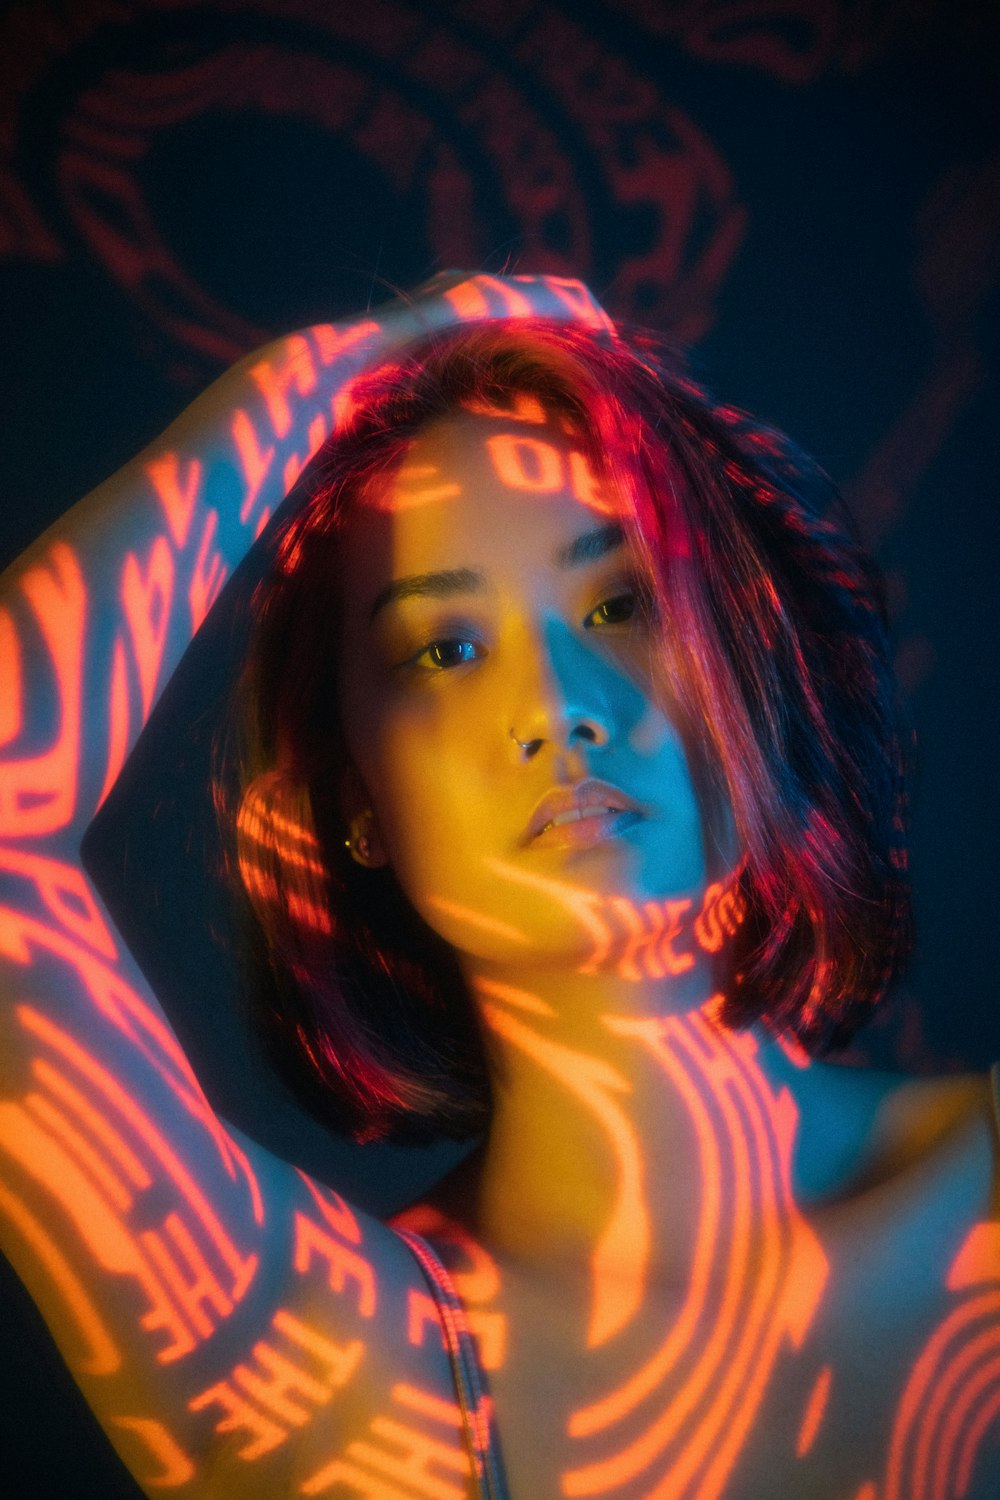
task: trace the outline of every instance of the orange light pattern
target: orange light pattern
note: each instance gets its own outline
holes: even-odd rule
[[[82,1374],[98,1376],[112,1374],[122,1365],[122,1352],[96,1301],[62,1249],[58,1239],[15,1193],[0,1184],[0,1214],[27,1246],[42,1272],[51,1279],[61,1306],[65,1308],[70,1329],[68,1355],[72,1367]]]
[[[105,1378],[127,1367],[135,1352],[119,1304],[111,1326],[101,1312],[104,1278],[134,1283],[136,1321],[157,1365],[182,1364],[199,1346],[212,1344],[240,1301],[248,1298],[259,1269],[259,1255],[240,1251],[193,1172],[181,1159],[148,1113],[103,1066],[94,1052],[28,1005],[16,1010],[21,1026],[42,1047],[31,1062],[33,1086],[20,1101],[0,1101],[0,1158],[28,1184],[33,1198],[45,1206],[43,1219],[21,1196],[0,1186],[0,1214],[30,1248],[37,1263],[50,1276],[61,1310],[51,1309],[54,1324],[74,1330],[62,1345],[79,1374]],[[193,1392],[186,1409],[219,1434],[240,1439],[235,1457],[248,1463],[277,1449],[352,1379],[365,1351],[362,1339],[334,1339],[329,1322],[307,1318],[294,1306],[279,1306],[227,1375]],[[351,1280],[359,1313],[368,1318],[376,1311],[375,1272],[359,1250],[362,1229],[344,1201],[302,1178],[322,1223],[296,1210],[292,1267],[304,1281],[344,1292]],[[118,1410],[108,1416],[138,1476],[152,1489],[186,1484],[198,1470],[183,1440],[154,1415]],[[215,1117],[209,1115],[210,1133],[229,1176],[241,1165],[258,1228],[264,1225],[263,1204],[249,1163]]]
[[[203,482],[203,465],[199,459],[191,459],[183,470],[176,453],[169,452],[161,457],[152,459],[146,466],[146,473],[163,509],[172,543],[178,549],[183,548],[187,540]]]
[[[449,1267],[449,1274],[463,1306],[468,1331],[476,1343],[480,1365],[487,1371],[499,1369],[503,1365],[507,1341],[507,1317],[491,1305],[498,1297],[501,1285],[499,1269],[493,1257],[458,1223],[430,1205],[422,1204],[410,1208],[391,1220],[394,1228],[408,1230],[424,1237],[432,1237],[438,1247],[452,1248],[458,1254],[458,1264]],[[411,1289],[408,1300],[408,1335],[411,1343],[418,1346],[423,1343],[427,1323],[434,1323],[445,1348],[439,1311],[433,1299],[422,1291]]]
[[[510,489],[544,495],[568,491],[589,508],[601,514],[615,514],[617,510],[610,493],[606,493],[584,454],[574,449],[567,454],[553,444],[526,433],[509,432],[496,434],[486,439],[485,446],[493,471],[500,482]],[[529,407],[529,414],[524,420],[530,423],[536,420]]]
[[[22,688],[20,655],[15,627],[7,610],[0,608],[0,679],[5,683],[4,691],[0,698],[0,746],[7,744],[19,734],[22,721]]]
[[[325,1272],[330,1288],[337,1292],[343,1292],[349,1280],[355,1283],[357,1290],[357,1310],[364,1317],[374,1316],[377,1304],[376,1282],[372,1267],[359,1253],[342,1243],[299,1211],[295,1216],[295,1243],[293,1264],[296,1271],[304,1273],[310,1269],[316,1260],[325,1262]]]
[[[409,1385],[399,1384],[392,1389],[393,1413],[373,1416],[366,1437],[348,1443],[343,1452],[302,1483],[302,1495],[349,1494],[369,1500],[413,1500],[414,1495],[433,1500],[467,1500],[471,1463],[460,1438],[461,1416],[458,1406]]]
[[[521,432],[499,432],[485,438],[483,450],[498,481],[512,490],[541,495],[571,494],[590,509],[602,515],[617,515],[620,509],[608,487],[598,478],[584,452],[574,449],[567,451],[532,434]],[[376,489],[364,501],[370,508],[394,514],[460,498],[462,491],[457,483],[441,480],[436,465],[404,463],[396,472],[391,487]],[[548,413],[536,398],[521,395],[508,409],[483,401],[463,403],[463,409],[474,417],[517,421],[530,425],[551,423],[575,437],[570,421],[560,414]],[[239,440],[254,474],[264,473],[271,458],[259,453],[241,423]],[[354,408],[349,391],[341,394],[336,421],[342,426]],[[289,487],[298,471],[285,477]]]
[[[959,1500],[967,1492],[981,1445],[1000,1414],[1000,1224],[985,1223],[974,1226],[957,1254],[947,1277],[948,1288],[959,1296],[958,1304],[934,1331],[916,1361],[899,1405],[890,1446],[884,1492],[885,1500]]]
[[[790,1095],[773,1095],[755,1064],[753,1041],[721,1030],[704,1013],[653,1022],[605,1018],[611,1033],[632,1037],[651,1052],[689,1107],[705,1192],[684,1305],[654,1353],[621,1386],[573,1414],[568,1429],[576,1439],[600,1439],[600,1456],[563,1474],[564,1495],[600,1494],[642,1478],[644,1495],[720,1496],[760,1406],[782,1345],[800,1346],[820,1299],[827,1266],[817,1239],[796,1210],[789,1181],[789,1160],[797,1120]],[[617,1444],[610,1430],[642,1412],[645,1419],[639,1434]],[[665,1386],[677,1392],[664,1402]],[[678,1387],[676,1371],[687,1371]]]
[[[558,449],[540,439],[517,433],[501,433],[487,439],[485,446],[498,479],[508,488],[543,493],[552,493],[564,488],[562,455]]]
[[[237,1433],[244,1441],[236,1456],[249,1463],[285,1443],[292,1429],[302,1427],[313,1417],[317,1408],[329,1403],[336,1389],[346,1384],[358,1365],[364,1346],[359,1339],[341,1347],[315,1328],[302,1322],[286,1309],[280,1308],[272,1315],[270,1339],[256,1340],[251,1353],[252,1364],[240,1361],[227,1379],[214,1384],[187,1402],[192,1413],[216,1407],[224,1414],[215,1424],[216,1433]]]
[[[461,497],[461,487],[455,482],[440,482],[438,466],[430,464],[404,464],[396,472],[395,481],[391,490],[378,490],[366,502],[374,509],[395,513]]]
[[[247,796],[240,807],[237,823],[239,869],[248,895],[255,905],[274,905],[280,901],[277,880],[268,865],[277,858],[285,871],[285,899],[293,920],[326,935],[331,931],[330,914],[324,902],[326,874],[317,839],[313,832],[277,810],[274,798],[261,794]]]
[[[210,1107],[186,1057],[169,1027],[150,1003],[143,999],[111,966],[49,926],[0,907],[0,956],[25,966],[47,954],[66,963],[81,981],[81,991],[100,1015],[121,1033],[168,1087],[183,1110],[209,1134],[231,1180],[242,1175],[249,1189],[255,1221],[262,1222],[263,1208],[259,1188],[247,1158]],[[22,1006],[17,1014],[24,1029],[46,1037],[80,1060],[88,1054],[76,1048],[71,1036],[52,1026],[38,1010]],[[113,1084],[113,1073],[103,1069],[100,1075]]]
[[[322,327],[280,342],[231,379],[237,390],[204,443],[204,401],[176,443],[156,447],[129,472],[118,515],[112,514],[115,482],[91,508],[79,507],[14,580],[0,607],[0,880],[0,957],[22,1002],[4,1016],[5,1086],[0,1108],[0,1215],[5,1241],[121,1451],[149,1490],[187,1485],[196,1477],[210,1432],[242,1447],[241,1463],[273,1451],[352,1381],[366,1346],[346,1325],[374,1318],[380,1301],[376,1268],[363,1251],[360,1225],[345,1203],[295,1178],[311,1209],[285,1202],[291,1187],[265,1197],[254,1161],[216,1117],[153,998],[144,997],[74,853],[81,833],[114,782],[170,671],[234,567],[305,462],[342,414],[341,395],[388,330],[371,318],[348,329]],[[261,1292],[265,1247],[288,1267],[282,1295]],[[229,513],[210,503],[235,473],[242,486]],[[332,1296],[343,1309],[343,1336],[319,1308]],[[307,834],[300,833],[305,874],[316,874]],[[414,1409],[441,1420],[430,1392]],[[172,1403],[173,1417],[156,1409],[156,1393]],[[530,310],[529,298],[513,293],[517,314]],[[168,1371],[188,1372],[179,1383],[165,1384]],[[268,834],[289,842],[291,824]]]
[[[605,1343],[631,1321],[642,1305],[650,1231],[644,1188],[640,1144],[618,1097],[628,1092],[628,1081],[601,1058],[591,1057],[544,1038],[495,1001],[509,999],[509,987],[480,981],[482,1011],[490,1027],[563,1082],[594,1116],[609,1138],[616,1169],[616,1188],[612,1213],[595,1247],[592,1265],[592,1299],[585,1341],[587,1349]]]
[[[148,1454],[159,1466],[151,1472],[143,1466],[147,1455],[138,1458],[133,1469],[144,1489],[166,1489],[179,1488],[195,1478],[197,1473],[196,1465],[162,1422],[155,1418],[120,1416],[114,1419],[114,1425],[117,1430],[135,1434],[142,1442]]]
[[[821,1424],[830,1393],[833,1372],[831,1365],[825,1365],[819,1373],[807,1401],[795,1447],[796,1457],[803,1458],[809,1452]]]
[[[32,1073],[43,1092],[33,1092],[20,1104],[0,1104],[0,1148],[59,1204],[97,1264],[113,1275],[134,1278],[146,1306],[138,1321],[143,1328],[157,1333],[156,1359],[165,1363],[192,1351],[224,1319],[248,1289],[257,1267],[257,1256],[240,1253],[194,1178],[146,1113],[84,1047],[29,1007],[18,1009],[22,1025],[51,1049],[55,1063],[36,1056]],[[169,1211],[156,1228],[134,1227],[145,1218],[139,1196],[165,1171],[185,1202],[187,1212]],[[100,1126],[95,1130],[93,1100],[99,1100]]]
[[[474,1467],[445,1365],[443,1315],[400,1239],[360,1216],[337,1194],[241,1142],[216,1116],[155,1000],[143,988],[75,854],[84,828],[110,791],[171,670],[230,574],[320,443],[352,414],[352,380],[390,339],[391,318],[294,334],[245,364],[214,423],[144,454],[117,511],[105,500],[87,523],[69,517],[14,578],[0,608],[0,955],[14,1002],[1,1018],[4,1075],[0,1112],[0,1219],[4,1247],[20,1268],[110,1437],[145,1489],[196,1493],[199,1482],[245,1494],[351,1495],[386,1500],[470,1500]],[[698,1500],[746,1496],[739,1471],[777,1388],[795,1391],[781,1449],[803,1475],[820,1450],[838,1400],[838,1370],[817,1345],[820,1307],[834,1294],[837,1264],[794,1199],[791,1167],[800,1119],[791,1092],[768,1081],[753,1038],[728,1032],[718,1020],[719,996],[699,1010],[653,1020],[604,1015],[607,1036],[637,1049],[683,1105],[700,1190],[690,1262],[677,1307],[663,1316],[650,1269],[657,1239],[649,1171],[625,1073],[603,1057],[552,1039],[553,1007],[526,988],[482,982],[479,1002],[495,1035],[542,1070],[605,1139],[615,1181],[606,1220],[594,1243],[579,1358],[604,1375],[552,1436],[561,1495]],[[971,1492],[1000,1420],[1000,1225],[976,1223],[939,1279],[948,1310],[930,1330],[898,1391],[884,1468],[848,1479],[843,1500],[957,1500]],[[612,897],[495,861],[494,875],[571,915],[585,940],[579,972],[633,984],[693,976],[701,960],[720,957],[746,916],[737,873],[696,900]],[[430,1237],[447,1257],[479,1364],[500,1382],[518,1335],[498,1260],[456,1221],[423,1204],[398,1217],[393,1227]],[[293,916],[319,934],[330,932],[320,848],[310,827],[264,799],[243,807],[240,868],[255,899],[274,900],[268,852],[302,873]],[[565,489],[598,513],[613,510],[582,451],[565,452],[524,429],[491,435],[485,451],[503,483],[542,495]],[[529,281],[479,276],[444,293],[447,320],[529,316],[536,310]],[[458,488],[435,470],[403,466],[393,504],[401,509],[458,497]],[[577,283],[548,278],[546,295],[580,322],[614,331]],[[539,427],[550,419],[531,397],[504,408],[476,407],[475,415]],[[519,928],[450,902],[448,918],[524,945]],[[802,1049],[782,1038],[785,1055],[802,1073],[811,1065]],[[484,1397],[471,1419],[485,1433],[492,1409]],[[808,1377],[795,1363],[808,1347]]]
[[[502,404],[498,401],[471,398],[461,402],[461,409],[472,415],[497,420],[512,419],[534,425],[545,425],[550,419],[550,415],[538,397],[526,392],[520,391],[513,393],[508,404]]]
[[[697,951],[716,954],[745,918],[745,904],[738,888],[739,870],[725,884],[713,883],[706,890],[696,913],[689,898],[639,902],[623,896],[607,897],[580,884],[527,871],[507,861],[490,858],[486,863],[491,872],[507,883],[534,891],[574,918],[593,946],[579,965],[580,974],[596,974],[611,969],[626,980],[682,975],[693,967]],[[451,913],[464,918],[472,928],[487,926],[474,912],[463,913],[451,903]],[[438,905],[441,898],[430,898]]]
[[[144,564],[132,552],[126,557],[122,585],[122,601],[139,675],[142,715],[145,720],[151,710],[165,645],[172,603],[175,571],[172,552],[165,536],[156,537]]]
[[[0,784],[0,839],[17,839],[49,835],[66,826],[74,814],[79,771],[81,694],[87,606],[84,580],[76,556],[65,542],[55,541],[44,562],[28,570],[20,580],[20,592],[30,608],[31,620],[26,629],[40,636],[48,659],[44,666],[38,662],[36,648],[25,661],[30,637],[7,629],[1,641],[7,657],[5,679],[20,684],[26,680],[25,666],[29,664],[35,680],[34,694],[41,695],[41,673],[48,675],[57,706],[58,729],[48,749],[18,756],[5,756]],[[27,723],[22,710],[9,713],[10,745],[23,737],[32,737],[41,729]]]
[[[512,284],[513,278],[502,280],[485,274],[467,280],[445,292],[445,297],[462,321],[468,321],[491,316],[530,316],[531,305],[526,296]]]
[[[478,1488],[486,1488],[491,1496],[496,1494],[495,1482],[503,1479],[495,1457],[497,1442],[492,1398],[485,1388],[478,1360],[474,1351],[465,1306],[444,1265],[430,1243],[416,1234],[397,1226],[397,1230],[419,1262],[436,1300],[444,1343],[450,1359],[463,1416],[464,1439]]]

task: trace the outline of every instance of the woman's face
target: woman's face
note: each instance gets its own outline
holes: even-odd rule
[[[644,581],[637,555],[623,530],[627,506],[596,483],[562,423],[527,404],[522,417],[459,412],[425,427],[379,495],[353,507],[344,538],[338,581],[343,614],[337,692],[346,740],[358,777],[345,780],[345,817],[369,806],[375,814],[375,848],[387,858],[414,907],[458,952],[493,962],[584,963],[594,952],[594,913],[606,902],[648,903],[700,893],[707,880],[703,820],[684,744],[651,669],[655,631],[643,611]]]

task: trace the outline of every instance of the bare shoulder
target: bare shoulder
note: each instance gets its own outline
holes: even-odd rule
[[[880,1267],[874,1277],[884,1338],[879,1340],[881,1374],[895,1390],[890,1460],[899,1467],[899,1493],[918,1493],[928,1469],[961,1481],[961,1493],[984,1500],[1000,1493],[997,1413],[1000,1408],[1000,1300],[1000,1213],[998,1132],[992,1082],[989,1073],[926,1078],[885,1075],[871,1133],[870,1192],[861,1194],[873,1211],[860,1214],[861,1238],[846,1234],[838,1245],[864,1249],[859,1262]],[[849,1271],[845,1272],[845,1306],[867,1307]],[[885,1351],[893,1347],[895,1364]]]
[[[799,1106],[798,1186],[804,1202],[840,1201],[884,1189],[927,1191],[936,1183],[963,1184],[970,1211],[978,1203],[977,1217],[995,1215],[1000,1204],[1000,1127],[990,1073],[968,1073],[928,1077],[814,1061],[805,1070],[784,1077]]]
[[[917,1077],[883,1072],[874,1076],[878,1102],[872,1120],[870,1151],[872,1171],[890,1176],[901,1173],[959,1173],[981,1186],[983,1215],[994,1200],[998,1174],[998,1128],[991,1076],[983,1072],[931,1077]]]

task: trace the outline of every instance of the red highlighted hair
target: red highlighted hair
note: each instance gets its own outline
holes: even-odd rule
[[[878,580],[827,478],[781,435],[713,399],[689,378],[677,354],[649,334],[610,336],[564,325],[521,322],[482,325],[439,336],[353,384],[343,419],[271,533],[271,567],[253,596],[253,642],[236,698],[242,725],[241,773],[235,797],[239,870],[256,919],[257,1017],[272,1060],[301,1098],[326,1120],[363,1138],[473,1134],[489,1120],[489,1086],[482,1040],[452,954],[413,912],[390,872],[360,869],[350,858],[332,792],[344,755],[333,696],[336,644],[330,568],[342,519],[361,491],[384,483],[423,424],[469,402],[513,409],[533,397],[570,423],[595,474],[631,498],[633,525],[658,597],[664,673],[709,781],[731,808],[744,858],[740,885],[748,914],[736,937],[735,972],[723,1019],[737,1028],[761,1019],[816,1054],[846,1042],[898,976],[911,944],[904,776],[908,736],[901,722]],[[222,791],[220,805],[232,823],[233,799]]]

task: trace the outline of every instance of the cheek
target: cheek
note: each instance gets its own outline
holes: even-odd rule
[[[735,869],[741,855],[729,799],[709,761],[704,746],[690,727],[678,727],[679,716],[675,706],[672,718],[667,720],[659,759],[664,799],[669,808],[676,862],[674,877],[680,884],[699,885],[703,880],[722,880]]]
[[[486,851],[497,850],[510,836],[501,824],[505,800],[497,794],[503,770],[499,757],[467,721],[455,726],[437,705],[434,711],[382,709],[363,754],[362,773],[369,788],[389,859],[409,896],[418,905],[420,893],[433,887],[452,886],[470,877]]]
[[[343,701],[348,745],[370,795],[388,858],[408,899],[428,924],[457,951],[494,959],[523,959],[527,952],[553,951],[575,960],[590,953],[594,936],[577,912],[580,882],[586,886],[588,903],[613,896],[616,903],[675,897],[701,887],[706,879],[705,861],[712,844],[702,820],[702,798],[683,734],[649,690],[624,672],[615,682],[614,707],[617,730],[615,772],[639,799],[655,805],[658,811],[635,844],[614,860],[568,871],[544,867],[548,877],[540,886],[517,843],[528,808],[520,769],[512,763],[495,701],[467,681],[462,695],[445,683],[406,695],[367,678],[347,683]]]
[[[497,870],[517,861],[511,846],[517,836],[515,805],[495,776],[485,773],[482,763],[469,752],[446,761],[428,758],[412,747],[406,775],[390,786],[388,777],[383,785],[387,854],[406,897],[428,926],[460,956],[499,963],[524,960],[526,954],[537,954],[551,947],[553,921],[561,916],[534,893],[512,883]]]
[[[457,952],[497,961],[509,959],[540,939],[531,914],[520,911],[516,893],[498,880],[490,859],[506,859],[518,830],[510,797],[505,797],[487,747],[465,735],[460,744],[438,754],[436,738],[397,728],[386,738],[377,772],[379,792],[376,807],[388,857],[406,897],[425,922]]]

